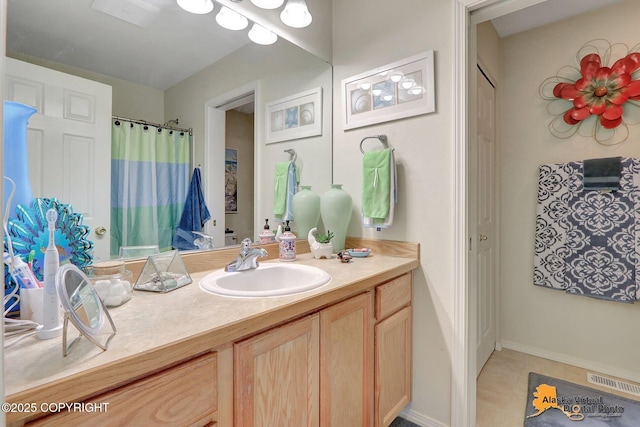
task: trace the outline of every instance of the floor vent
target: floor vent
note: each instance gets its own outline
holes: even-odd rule
[[[587,373],[587,380],[589,383],[596,384],[616,390],[631,394],[633,395],[640,396],[640,386],[630,383],[621,381],[611,378],[596,374],[591,373]]]

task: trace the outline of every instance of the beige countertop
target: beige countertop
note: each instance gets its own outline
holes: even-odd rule
[[[62,338],[40,341],[34,335],[4,350],[4,382],[6,401],[28,403],[72,401],[108,390],[150,373],[240,339],[370,289],[377,284],[418,268],[417,244],[416,251],[411,257],[404,252],[398,256],[381,255],[374,251],[368,258],[354,258],[351,263],[340,263],[336,258],[316,260],[309,253],[299,254],[296,262],[321,268],[332,276],[332,280],[320,288],[288,296],[249,298],[219,296],[210,294],[200,289],[198,283],[208,272],[191,273],[193,283],[165,294],[140,291],[135,291],[132,300],[109,311],[118,330],[107,351],[103,351],[83,338],[73,348],[67,357],[62,357]],[[76,335],[72,327],[70,340]]]

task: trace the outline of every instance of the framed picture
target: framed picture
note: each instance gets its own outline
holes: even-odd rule
[[[344,130],[370,125],[428,113],[435,111],[434,75],[434,52],[432,50],[375,69],[349,78],[342,80]]]
[[[322,87],[313,89],[268,103],[266,106],[266,144],[301,138],[322,135]]]
[[[238,198],[237,191],[237,163],[238,165],[237,157],[238,149],[226,148],[225,151],[225,213],[237,213]]]

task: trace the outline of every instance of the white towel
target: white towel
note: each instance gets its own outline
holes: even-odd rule
[[[367,217],[362,212],[362,223],[364,228],[389,228],[393,225],[394,209],[395,203],[397,203],[397,175],[395,162],[394,151],[392,150],[390,154],[390,178],[389,182],[390,186],[389,209],[387,217],[383,220]]]

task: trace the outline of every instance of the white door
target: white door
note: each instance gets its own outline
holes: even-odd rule
[[[90,234],[86,237],[94,243],[94,259],[109,260],[110,244],[110,207],[111,131],[112,91],[110,86],[31,64],[7,58],[6,67],[6,96],[8,100],[32,106],[39,111],[29,119],[27,136],[28,140],[29,174],[34,197],[56,197],[61,203],[70,204],[74,211],[83,215],[83,224],[89,226]]]
[[[478,375],[495,348],[496,338],[496,273],[495,262],[497,242],[495,236],[495,126],[495,89],[478,68],[477,77],[478,96],[477,117],[477,211],[477,276],[478,289],[477,300],[477,373]]]

